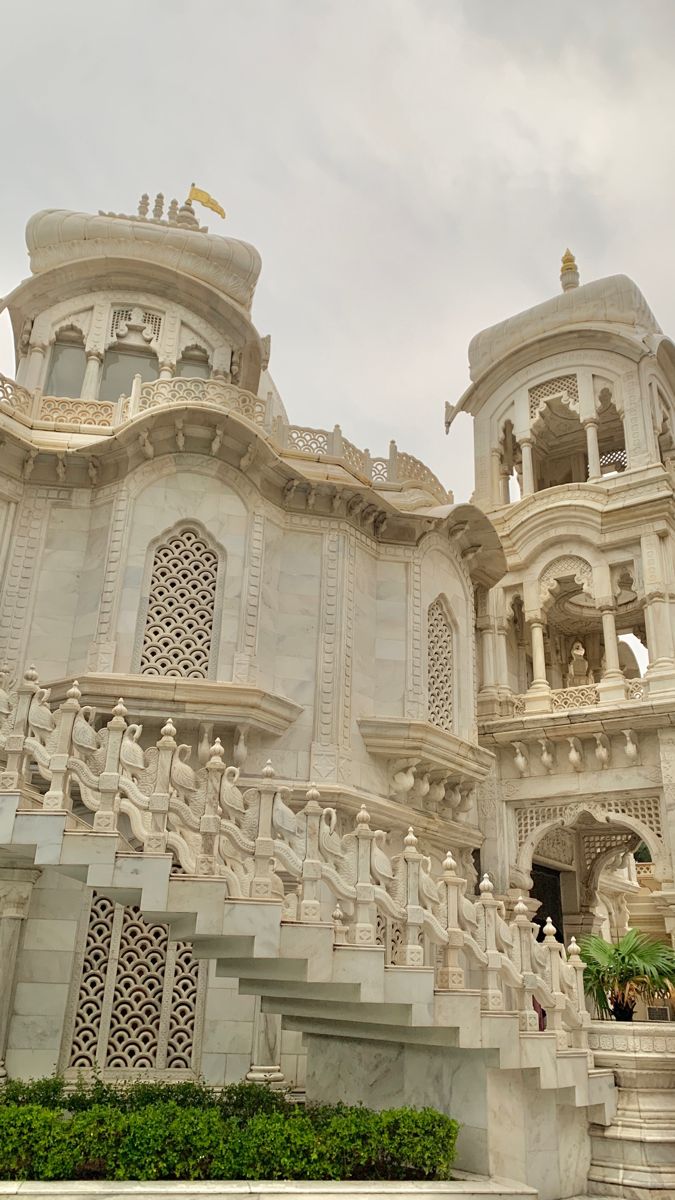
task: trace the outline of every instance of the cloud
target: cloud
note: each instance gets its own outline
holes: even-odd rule
[[[675,176],[669,118],[675,107],[675,79],[670,68],[675,42],[675,8],[666,0],[637,7],[619,0],[542,5],[531,0],[274,0],[118,3],[111,9],[65,0],[5,14],[6,44],[13,47],[3,66],[5,95],[16,99],[2,116],[5,176],[0,291],[8,291],[26,271],[22,229],[28,214],[44,206],[128,210],[144,190],[181,196],[193,178],[218,196],[230,215],[223,231],[256,243],[264,260],[254,313],[259,327],[273,338],[272,369],[293,421],[330,427],[337,421],[354,442],[383,454],[390,438],[425,460],[460,497],[471,491],[471,438],[467,421],[442,438],[443,401],[456,401],[468,383],[467,344],[476,330],[556,293],[560,252],[570,243],[585,279],[624,270],[636,278],[664,327],[673,328],[671,201]],[[6,337],[0,368],[12,372]]]

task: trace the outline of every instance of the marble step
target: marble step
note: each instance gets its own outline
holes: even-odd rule
[[[283,1181],[125,1182],[82,1181],[64,1182],[0,1182],[0,1196],[78,1198],[82,1200],[119,1200],[123,1197],[151,1197],[155,1200],[201,1200],[205,1197],[219,1197],[225,1200],[247,1197],[251,1200],[364,1200],[425,1200],[507,1200],[538,1200],[538,1191],[517,1182],[458,1173],[456,1179],[440,1182],[287,1182]]]

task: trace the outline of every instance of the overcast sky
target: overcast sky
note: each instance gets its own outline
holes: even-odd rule
[[[271,368],[293,422],[326,427],[340,421],[346,436],[375,453],[386,453],[389,438],[426,461],[461,499],[472,490],[471,440],[466,417],[447,440],[443,435],[443,401],[455,402],[468,384],[467,345],[473,332],[557,293],[560,255],[568,243],[576,254],[583,280],[623,271],[637,280],[664,328],[675,334],[674,249],[675,3],[671,0],[465,0],[129,0],[18,4],[0,0],[3,55],[2,135],[4,180],[0,248],[0,296],[28,272],[22,231],[29,215],[40,208],[133,211],[142,191],[183,198],[192,179],[222,201],[229,219],[204,214],[213,230],[252,241],[264,259],[253,315],[259,330],[272,335]],[[0,370],[14,374],[5,315],[0,318]]]

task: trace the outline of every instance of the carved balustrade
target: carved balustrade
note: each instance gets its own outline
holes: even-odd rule
[[[0,407],[30,419],[56,426],[76,426],[92,428],[114,428],[140,414],[156,408],[180,404],[210,404],[240,414],[261,428],[271,429],[267,401],[220,378],[209,379],[177,377],[142,383],[140,375],[136,376],[129,396],[123,396],[115,403],[91,399],[45,396],[38,390],[32,393],[0,373]],[[432,471],[416,457],[398,450],[392,440],[387,458],[372,458],[368,449],[361,450],[344,436],[338,424],[331,430],[289,425],[277,417],[271,428],[272,440],[279,449],[317,457],[330,457],[345,464],[347,468],[375,485],[422,486],[443,505],[453,499]]]
[[[587,684],[575,687],[559,689],[552,689],[550,693],[551,707],[552,712],[562,712],[597,706],[601,703],[600,693],[597,684]],[[627,680],[627,699],[633,701],[642,701],[648,698],[647,686],[642,678]],[[525,714],[526,709],[526,694],[515,694],[512,700],[514,716]]]
[[[450,852],[438,877],[433,877],[431,857],[422,852],[411,827],[399,853],[390,853],[388,832],[373,828],[365,805],[357,812],[354,828],[341,833],[341,815],[334,807],[322,806],[317,788],[310,786],[301,809],[291,807],[291,790],[276,780],[271,762],[244,792],[239,788],[239,768],[225,765],[223,747],[217,738],[203,766],[196,770],[188,763],[189,746],[177,743],[175,723],[168,718],[154,747],[140,747],[141,724],[127,723],[125,704],[119,700],[105,726],[94,728],[92,707],[80,705],[81,693],[76,680],[55,712],[32,666],[15,687],[0,679],[0,788],[20,791],[24,803],[33,809],[66,812],[74,826],[84,820],[95,832],[120,834],[139,853],[172,854],[176,872],[224,880],[229,898],[239,902],[278,899],[284,920],[311,924],[333,920],[336,945],[376,946],[391,938],[386,959],[395,967],[435,967],[437,991],[463,990],[467,979],[480,988],[482,1007],[487,1011],[518,1010],[522,1030],[537,1030],[534,999],[543,1007],[560,1046],[583,1043],[588,1020],[583,997],[583,969],[574,940],[566,954],[549,920],[539,945],[524,903],[518,903],[510,923],[487,875],[482,880],[478,897],[470,898]]]

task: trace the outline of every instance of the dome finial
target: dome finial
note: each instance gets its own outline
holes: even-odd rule
[[[563,291],[570,290],[579,286],[579,274],[575,258],[572,252],[567,248],[562,256],[560,278],[561,286]]]

